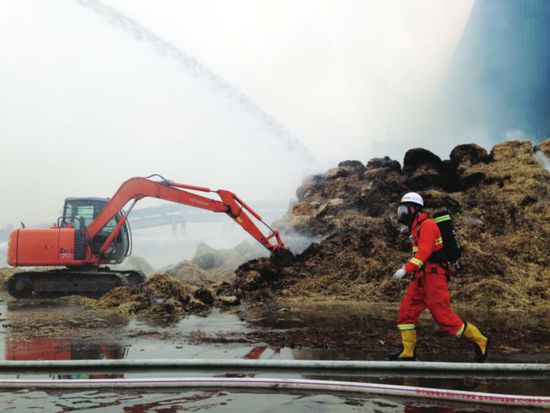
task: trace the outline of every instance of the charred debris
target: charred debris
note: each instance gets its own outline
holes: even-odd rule
[[[277,224],[282,231],[295,232],[323,238],[320,242],[313,243],[288,266],[279,269],[265,257],[248,262],[238,268],[236,284],[238,291],[252,301],[273,297],[306,301],[345,300],[368,302],[395,302],[403,292],[404,286],[396,285],[390,276],[410,255],[408,233],[401,228],[395,218],[396,205],[403,193],[410,191],[422,192],[429,212],[446,209],[453,215],[460,242],[464,250],[460,270],[451,281],[451,292],[459,304],[481,306],[496,309],[550,309],[550,176],[535,159],[531,142],[511,141],[494,146],[490,152],[475,144],[456,146],[446,161],[425,149],[411,149],[405,155],[403,166],[387,157],[370,160],[365,166],[360,161],[345,161],[325,173],[307,178],[296,192],[298,200]],[[550,150],[550,140],[536,146],[543,151]]]

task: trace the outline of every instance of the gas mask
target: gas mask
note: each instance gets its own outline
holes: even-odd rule
[[[400,204],[398,207],[397,213],[398,221],[403,224],[410,227],[413,221],[417,211],[415,206],[408,204],[410,205],[404,204]]]

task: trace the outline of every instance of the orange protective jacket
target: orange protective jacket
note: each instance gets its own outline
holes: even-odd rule
[[[405,265],[405,269],[407,273],[412,273],[422,271],[425,264],[432,254],[443,249],[443,242],[440,230],[434,220],[430,218],[426,213],[419,213],[413,222],[411,229],[411,233],[413,244],[413,256]]]

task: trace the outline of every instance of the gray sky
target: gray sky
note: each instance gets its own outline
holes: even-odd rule
[[[405,127],[413,129],[426,119],[423,113],[443,77],[471,10],[473,0],[454,1],[428,0],[303,0],[299,1],[213,0],[105,0],[105,4],[122,12],[202,65],[240,93],[228,97],[219,84],[182,66],[172,56],[162,55],[148,39],[137,40],[135,36],[76,0],[3,0],[0,6],[0,141],[0,190],[4,199],[0,213],[0,225],[55,221],[66,196],[110,196],[126,178],[158,173],[180,182],[233,190],[245,200],[290,199],[305,174],[324,169],[348,158],[366,161],[375,156],[391,155],[401,161],[405,150],[428,142],[394,140]],[[288,129],[294,137],[281,135],[238,99],[245,95]],[[446,158],[452,143],[439,143],[436,148]]]

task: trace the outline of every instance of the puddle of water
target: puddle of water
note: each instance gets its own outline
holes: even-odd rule
[[[226,334],[245,333],[251,331],[248,323],[240,319],[238,315],[234,312],[223,312],[217,309],[213,309],[206,315],[190,315],[184,318],[177,323],[172,325],[160,325],[148,323],[149,322],[134,319],[130,320],[124,329],[123,333],[130,336],[135,335],[143,335],[149,333],[163,334],[176,333],[184,334],[194,332],[201,332],[202,334],[213,335]]]
[[[300,313],[293,311],[260,315],[254,320],[243,321],[236,313],[214,310],[206,316],[190,316],[171,326],[160,326],[141,321],[131,320],[103,329],[101,323],[97,328],[97,334],[90,334],[90,324],[80,331],[77,325],[57,336],[19,337],[12,321],[38,314],[43,321],[54,315],[86,313],[78,306],[49,303],[9,306],[0,301],[0,333],[5,337],[0,342],[0,352],[7,360],[40,360],[119,359],[123,358],[136,359],[162,358],[173,359],[213,358],[357,360],[384,359],[386,355],[383,348],[377,351],[273,347],[260,343],[245,343],[242,335],[260,328],[284,330],[339,322],[366,328],[376,322],[376,317],[390,317],[390,311],[381,315],[368,311],[341,308],[331,314],[320,314],[313,310]],[[264,411],[392,411],[405,412],[464,411],[460,405],[439,407],[432,402],[422,405],[365,397],[350,397],[338,395],[232,392],[179,391],[175,392],[118,391],[114,392],[98,390],[83,392],[66,391],[50,392],[29,390],[25,392],[0,392],[0,405],[2,411],[20,411],[30,409],[41,411],[91,410],[96,411],[157,411],[164,409],[216,410],[223,407],[225,411],[250,411],[250,407],[265,407]],[[541,380],[519,380],[512,378],[422,377],[355,372],[344,375],[333,372],[311,372],[307,374],[289,371],[262,372],[224,371],[197,371],[157,370],[128,372],[110,371],[89,372],[80,371],[22,374],[24,378],[80,379],[87,378],[187,377],[236,376],[246,374],[251,376],[347,380],[502,393],[550,396],[548,378]],[[501,361],[534,361],[532,355],[508,354],[499,356]],[[474,411],[490,412],[499,410],[475,406]],[[56,323],[40,327],[56,332]],[[457,355],[450,354],[448,359],[457,361]],[[13,374],[5,373],[2,378],[14,378]],[[216,338],[211,342],[203,340],[210,337]]]
[[[197,391],[189,390],[181,391],[139,392],[135,391],[115,392],[109,390],[69,392],[47,392],[26,390],[9,394],[0,392],[0,406],[3,411],[30,411],[47,412],[82,411],[105,412],[165,412],[188,411],[223,411],[229,413],[256,412],[339,412],[343,413],[354,412],[435,413],[475,412],[486,413],[510,412],[513,410],[497,407],[431,402],[363,396],[345,396],[333,394],[317,394],[309,392],[269,392],[249,391],[245,392],[235,391]],[[515,412],[535,412],[541,410],[533,409],[514,409]]]

